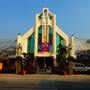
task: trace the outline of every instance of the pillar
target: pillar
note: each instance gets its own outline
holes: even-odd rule
[[[17,46],[20,42],[21,44],[21,35],[22,34],[18,33],[17,42]]]
[[[22,49],[21,40],[21,36],[19,32],[17,39],[17,45],[16,52],[16,56],[21,56],[22,54]]]
[[[74,57],[75,58],[74,46],[74,35],[72,35],[70,39],[71,47],[71,52],[70,53],[71,57]]]
[[[34,44],[35,42],[34,49],[34,56],[36,57],[37,56],[38,46],[38,15],[36,15],[36,19],[35,26],[35,40]]]
[[[49,26],[47,26],[47,42],[49,42]]]
[[[22,47],[23,45],[22,52],[27,53],[28,44],[27,46],[28,42],[28,38],[26,38],[21,42],[23,42],[22,45],[23,43]]]
[[[54,56],[53,59],[53,65],[54,67],[58,65],[57,64],[56,56]]]
[[[56,15],[54,15],[53,18],[53,48],[54,60],[54,66],[58,65],[57,64],[56,59]]]
[[[37,57],[34,57],[34,66],[35,74],[37,71],[37,67],[38,69],[37,64]]]
[[[16,74],[21,74],[22,70],[22,58],[21,57],[17,57],[16,60],[15,64],[16,68]]]

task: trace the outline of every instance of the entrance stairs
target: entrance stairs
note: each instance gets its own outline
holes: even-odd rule
[[[37,74],[51,74],[51,69],[47,68],[38,69],[40,68],[37,69]]]

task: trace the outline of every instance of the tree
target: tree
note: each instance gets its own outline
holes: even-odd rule
[[[67,71],[69,72],[71,69],[70,65],[69,67],[70,63],[69,65],[70,62],[68,61],[71,61],[72,57],[71,56],[71,52],[70,54],[72,47],[70,43],[68,46],[64,46],[60,43],[57,48],[58,55],[57,56],[58,60],[57,60],[60,66],[61,71],[63,74],[66,70]]]
[[[24,71],[25,69],[27,73],[36,73],[36,70],[33,58],[31,57],[34,56],[29,53],[23,53],[24,59],[24,64],[23,62]]]
[[[64,46],[60,43],[57,48],[58,55],[57,56],[58,60],[57,60],[59,64],[60,68],[60,72],[63,73],[67,70],[67,58],[68,48],[65,46]]]

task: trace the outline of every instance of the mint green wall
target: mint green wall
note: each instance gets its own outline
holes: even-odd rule
[[[56,46],[57,46],[61,43],[64,47],[65,43],[63,39],[60,35],[56,34]]]
[[[41,25],[38,29],[38,51],[41,51],[41,47],[42,37],[42,27]]]
[[[64,40],[63,39],[60,35],[56,34],[56,47],[57,49],[55,50],[58,50],[58,46],[60,44],[63,46],[65,46]],[[58,51],[56,52],[58,55]]]
[[[42,27],[41,25],[38,29],[38,51],[41,51],[41,47],[42,37]],[[51,27],[49,27],[49,38],[51,38],[53,41],[53,36],[52,38],[53,34],[53,31]],[[52,52],[53,51],[52,44],[51,44],[49,48],[49,51]],[[50,36],[51,33],[52,35]],[[40,36],[40,34],[41,34],[41,35]]]
[[[27,44],[28,46],[27,46],[27,53],[34,53],[34,37],[35,36],[34,33],[28,38],[28,42],[27,43],[29,43]],[[64,42],[63,39],[60,37],[60,35],[56,34],[56,48],[58,47],[58,46],[61,43],[62,45],[64,45]],[[53,32],[52,32],[53,31],[51,27],[49,28],[49,34],[52,34],[52,37],[53,37]],[[40,33],[41,34],[42,33],[42,27],[40,26],[38,30],[38,34]],[[51,44],[49,50],[51,52],[53,51],[53,48]],[[42,35],[38,38],[38,42],[41,42],[41,41],[39,41],[39,40],[41,40],[42,37]],[[40,51],[41,47],[40,45],[38,45],[38,51]],[[53,38],[52,38],[52,41],[53,41]],[[49,37],[49,38],[51,38]],[[50,35],[49,35],[50,36]],[[57,50],[57,49],[56,49]],[[58,52],[57,53],[58,53]]]
[[[27,46],[28,44],[27,49],[27,53],[34,53],[34,36],[36,35],[32,34],[28,39],[28,40],[27,44],[28,42]]]
[[[53,41],[53,31],[51,27],[49,27],[49,44],[50,42],[50,37],[52,40],[52,42],[49,47],[49,51],[52,52],[53,50],[53,45],[52,47]],[[50,35],[51,33],[51,37]]]
[[[31,37],[28,38],[28,42],[27,46],[28,44],[27,49],[27,53],[30,53],[30,49],[31,41]]]
[[[58,50],[57,52],[58,49],[58,46],[61,42],[60,37],[57,33],[56,35],[56,54],[58,54]]]

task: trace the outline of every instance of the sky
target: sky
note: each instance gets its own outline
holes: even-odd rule
[[[22,35],[29,29],[33,26],[35,25],[35,15],[43,10],[41,9],[47,7],[52,13],[56,14],[57,21],[56,22],[59,27],[68,35],[74,34],[74,36],[82,38],[90,38],[90,0],[0,0],[0,39],[16,39],[19,32]]]

